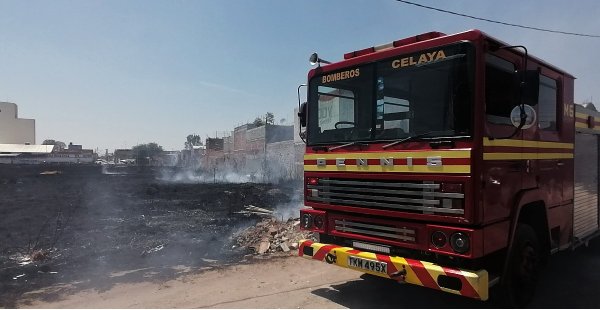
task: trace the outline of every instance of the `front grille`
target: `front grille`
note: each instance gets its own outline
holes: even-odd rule
[[[322,178],[318,180],[318,185],[307,185],[310,194],[307,196],[307,200],[327,204],[335,204],[382,210],[393,210],[429,214],[435,213],[460,215],[464,214],[464,193],[445,193],[440,191],[440,185],[432,182],[421,181],[407,182],[378,180],[377,181]],[[459,200],[457,204],[455,200]]]
[[[353,233],[385,239],[389,240],[405,242],[415,242],[415,230],[405,227],[397,227],[389,225],[383,225],[353,221],[342,219],[341,220],[335,219],[335,230],[339,232]]]

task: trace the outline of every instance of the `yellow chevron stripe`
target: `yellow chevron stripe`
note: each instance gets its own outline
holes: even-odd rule
[[[353,267],[348,265],[348,257],[350,256],[380,261],[374,253],[363,251],[356,253],[349,254],[348,252],[354,249],[347,247],[341,247],[330,250],[329,253],[335,254],[336,258],[333,264],[337,266],[368,273],[377,276],[387,278],[391,278],[389,274],[384,274]],[[456,272],[462,274],[475,290],[479,297],[475,296],[468,296],[480,299],[484,301],[488,299],[488,274],[486,270],[473,271],[458,269],[452,269]],[[397,256],[388,256],[391,263],[395,266],[397,270],[401,270],[405,268],[407,272],[405,282],[413,285],[425,286],[417,276],[413,268],[408,263],[405,258]],[[437,281],[438,276],[446,274],[441,266],[425,261],[419,261],[423,266],[423,270],[430,274],[435,281]],[[308,246],[313,247],[313,253],[317,253],[325,244],[315,242]],[[431,287],[429,288],[438,289],[450,293],[461,295],[460,291],[437,287]],[[313,257],[304,255],[300,252],[300,256],[309,259]],[[306,240],[300,240],[301,245],[309,241]]]
[[[429,262],[423,261],[421,261],[426,270],[432,278],[432,279],[437,280],[440,275],[446,275],[446,273],[444,272],[442,267]],[[444,291],[449,293],[458,294],[460,295],[460,291],[454,290],[440,286],[440,290]]]
[[[494,146],[517,147],[544,148],[552,148],[569,149],[573,149],[573,144],[571,143],[552,142],[544,141],[523,140],[511,139],[497,139],[491,140],[486,137],[483,141],[483,146]]]
[[[475,290],[482,295],[480,296],[482,300],[488,300],[488,292],[487,288],[489,281],[489,277],[488,273],[481,273],[479,274],[472,272],[464,270],[460,270],[460,271]]]
[[[404,165],[384,166],[376,165],[360,166],[352,165],[348,165],[340,167],[335,165],[320,166],[314,165],[304,165],[304,171],[339,172],[365,172],[369,173],[377,172],[408,173],[470,173],[471,169],[471,165],[446,165],[435,167],[423,165],[414,165],[411,167]]]
[[[307,154],[304,156],[304,160],[329,159],[343,158],[348,159],[356,159],[360,158],[365,159],[396,158],[404,158],[408,157],[417,158],[425,158],[433,156],[440,156],[443,158],[470,158],[471,150],[469,149],[457,149],[459,150],[436,151],[425,151],[387,152],[375,152],[353,153],[341,153],[319,154]]]
[[[573,153],[483,153],[483,160],[521,160],[532,159],[536,160],[541,159],[569,159],[573,158]]]

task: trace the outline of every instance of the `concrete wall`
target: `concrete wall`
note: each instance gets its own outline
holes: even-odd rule
[[[294,126],[272,125],[266,125],[266,135],[267,143],[272,143],[284,141],[293,140],[293,132]]]
[[[233,152],[234,143],[233,140],[233,135],[231,135],[223,138],[224,142],[224,147],[223,149],[224,153],[229,153]]]
[[[5,144],[35,144],[35,119],[18,119],[18,108],[16,104],[7,102],[0,102],[0,143]]]
[[[265,126],[264,126],[254,128],[246,130],[246,150],[245,148],[246,153],[251,154],[264,153],[265,145]]]
[[[301,128],[300,125],[299,119],[297,115],[298,115],[298,107],[294,108],[294,127],[293,138],[296,143],[303,143],[302,139],[300,137],[299,133]]]
[[[302,178],[303,172],[303,161],[305,146],[303,143],[296,143],[292,140],[285,141],[267,144],[267,165],[266,169],[267,174],[273,178],[284,179],[298,179]]]
[[[241,125],[243,126],[239,126],[234,129],[233,142],[233,152],[243,152],[246,148],[246,135],[248,127],[248,125]]]

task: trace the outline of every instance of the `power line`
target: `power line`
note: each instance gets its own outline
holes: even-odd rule
[[[577,36],[586,37],[600,38],[600,35],[587,34],[568,32],[563,31],[546,29],[542,28],[527,26],[499,21],[469,15],[451,11],[437,8],[424,5],[404,0],[396,0],[396,1],[412,5],[423,8],[437,11],[450,14],[468,18],[478,20],[509,26],[540,31],[554,33]]]

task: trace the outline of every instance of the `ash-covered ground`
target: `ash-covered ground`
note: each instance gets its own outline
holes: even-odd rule
[[[188,182],[165,176],[177,174],[177,171],[160,171],[149,169],[134,169],[108,174],[95,166],[22,166],[0,165],[0,307],[14,307],[16,301],[25,293],[39,292],[39,298],[48,299],[56,298],[61,294],[91,288],[103,291],[118,283],[146,280],[161,281],[204,268],[242,262],[249,249],[235,246],[233,236],[241,230],[256,223],[260,218],[236,213],[251,205],[275,211],[275,216],[285,219],[298,213],[301,186],[296,183],[268,184],[246,183],[208,183]],[[51,292],[41,290],[50,286],[55,289]]]

